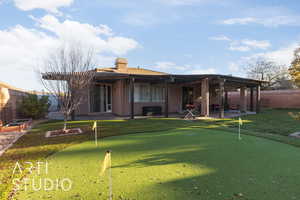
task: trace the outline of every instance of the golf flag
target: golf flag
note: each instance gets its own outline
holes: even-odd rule
[[[239,125],[243,125],[242,119],[239,117]]]
[[[93,125],[92,130],[96,131],[95,132],[95,141],[96,147],[98,145],[97,138],[98,138],[97,135],[97,121],[95,121]]]
[[[240,128],[243,124],[241,117],[239,117],[239,123],[238,121],[239,125],[238,138],[240,141],[241,139],[241,128]]]
[[[95,121],[92,127],[92,130],[96,130],[97,126],[97,122]]]

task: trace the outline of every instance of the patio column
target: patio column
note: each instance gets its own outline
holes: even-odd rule
[[[240,88],[240,110],[242,113],[246,112],[247,108],[247,104],[246,101],[247,103],[246,99],[247,101],[246,96],[246,87],[244,86]]]
[[[257,85],[256,90],[256,113],[259,113],[260,112],[261,100],[260,85]]]
[[[223,79],[221,79],[219,83],[219,102],[220,106],[219,111],[219,118],[224,118],[224,113],[225,97],[224,88],[225,80]]]
[[[166,118],[168,118],[169,112],[168,107],[169,109],[169,93],[168,95],[169,89],[169,85],[167,81],[165,84],[165,113],[164,113]]]
[[[227,107],[229,107],[228,100],[228,92],[229,91],[225,90],[225,100],[224,107],[225,105],[225,110],[228,109],[226,110],[230,109]]]
[[[253,102],[254,104],[253,99],[253,87],[251,87],[250,90],[250,111],[253,112],[254,110],[254,105]]]
[[[209,116],[209,79],[207,78],[203,79],[202,78],[201,85],[201,115],[207,117]]]
[[[130,119],[134,119],[134,80],[135,82],[134,78],[130,78]]]

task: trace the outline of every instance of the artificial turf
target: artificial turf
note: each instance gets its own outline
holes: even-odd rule
[[[38,175],[34,173],[28,176],[32,181],[46,178],[55,179],[69,178],[73,183],[71,190],[63,193],[60,189],[52,191],[33,191],[29,185],[29,190],[19,192],[15,199],[37,200],[44,199],[62,200],[83,199],[91,200],[98,199],[107,199],[108,191],[108,176],[101,177],[100,172],[105,150],[112,149],[112,168],[113,190],[114,199],[161,200],[190,200],[194,199],[209,200],[230,200],[237,199],[258,200],[262,199],[271,200],[292,200],[300,199],[300,192],[299,188],[300,182],[300,165],[299,148],[265,139],[251,136],[243,135],[240,142],[235,132],[198,128],[178,128],[168,131],[149,132],[140,134],[117,136],[102,139],[98,148],[93,141],[89,141],[69,147],[47,158],[49,165],[49,172]]]

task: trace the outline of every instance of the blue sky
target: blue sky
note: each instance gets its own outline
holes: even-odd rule
[[[260,57],[268,59],[281,64],[288,65],[293,56],[293,50],[299,46],[300,36],[300,3],[296,0],[270,0],[266,1],[256,0],[119,0],[50,0],[0,0],[0,54],[0,80],[24,89],[42,90],[37,78],[36,70],[40,65],[41,60],[52,50],[64,41],[72,39],[80,41],[96,49],[98,65],[103,67],[112,66],[116,57],[127,57],[132,68],[138,66],[173,73],[208,73],[231,74],[245,77],[244,69],[245,63]]]

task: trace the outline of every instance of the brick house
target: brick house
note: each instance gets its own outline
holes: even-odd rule
[[[17,109],[18,103],[22,100],[24,96],[28,94],[28,92],[21,89],[16,88],[5,83],[1,82],[0,83],[0,121],[7,122],[9,122],[18,117],[17,113]]]
[[[82,93],[87,97],[76,112],[76,115],[101,115],[106,113],[110,113],[119,116],[129,116],[133,119],[135,115],[143,115],[147,109],[155,108],[156,112],[160,112],[167,117],[169,113],[180,113],[185,110],[187,104],[193,104],[200,113],[204,116],[208,116],[213,112],[218,112],[220,117],[224,117],[224,112],[226,108],[228,100],[228,91],[236,90],[240,90],[240,104],[239,108],[242,112],[246,111],[247,107],[252,111],[259,111],[260,103],[260,88],[261,82],[256,80],[248,79],[237,77],[213,74],[185,75],[168,74],[163,72],[159,72],[141,68],[136,68],[128,67],[128,63],[126,59],[122,58],[118,58],[115,63],[115,67],[107,68],[95,68],[96,74],[93,84]],[[247,101],[246,91],[250,90],[250,100]],[[254,97],[258,103],[254,104]],[[249,102],[249,107],[246,103]]]

